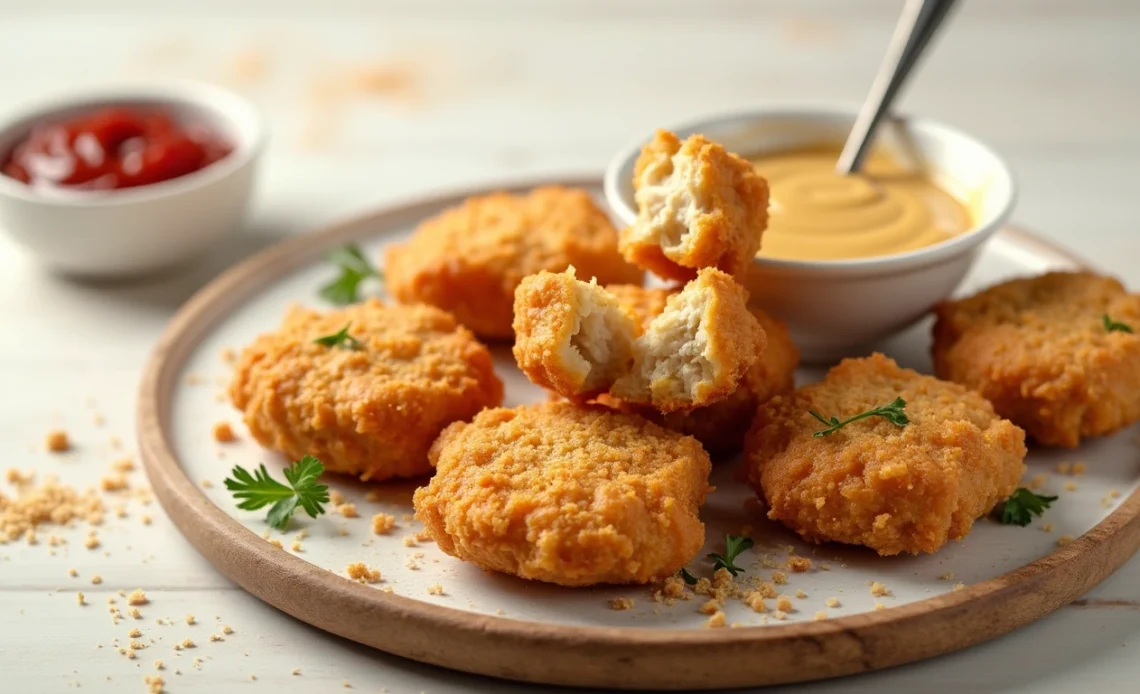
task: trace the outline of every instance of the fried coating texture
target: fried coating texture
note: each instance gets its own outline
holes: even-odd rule
[[[761,245],[762,235],[767,226],[769,194],[768,183],[750,163],[700,135],[693,135],[682,142],[671,132],[660,130],[642,150],[635,164],[634,184],[638,215],[634,224],[621,232],[620,250],[630,262],[666,278],[686,281],[693,278],[699,268],[715,267],[731,275],[739,275],[750,266]]]
[[[712,455],[724,454],[739,449],[758,407],[774,395],[794,391],[795,371],[799,362],[799,351],[791,339],[786,325],[754,306],[748,308],[766,334],[766,347],[759,347],[756,361],[748,370],[733,393],[720,402],[686,411],[661,414],[649,408],[629,404],[607,394],[598,395],[597,402],[611,407],[638,413],[668,428],[697,438]],[[668,297],[675,293],[676,289],[651,288],[629,285],[612,285],[605,288],[631,314],[645,327],[664,310]]]
[[[414,492],[416,514],[442,551],[486,569],[566,586],[647,583],[672,575],[696,556],[704,543],[704,527],[697,514],[708,490],[709,458],[696,440],[659,427],[641,417],[562,402],[483,411],[469,424],[457,423],[444,430],[429,454],[437,472],[428,485]]]
[[[997,412],[1025,429],[1040,444],[1075,448],[1082,438],[1110,434],[1140,419],[1140,334],[1106,330],[1102,317],[1106,315],[1140,333],[1140,295],[1130,293],[1115,279],[1088,273],[1052,272],[1041,276],[1007,281],[963,300],[945,302],[936,308],[933,355],[937,375],[972,388],[992,402]]]
[[[765,333],[748,309],[746,293],[729,275],[708,267],[679,292],[667,297],[664,308],[642,330],[641,323],[601,286],[576,280],[573,269],[563,273],[542,273],[525,279],[516,292],[514,329],[516,334],[514,353],[518,364],[531,381],[573,400],[584,401],[605,392],[626,402],[649,406],[663,413],[708,405],[731,396],[766,344]]]
[[[760,408],[746,438],[744,468],[748,481],[767,502],[771,519],[780,521],[811,542],[833,541],[868,546],[882,555],[934,553],[950,539],[964,538],[974,523],[1015,490],[1024,471],[1025,431],[997,416],[988,401],[964,387],[899,367],[893,360],[878,353],[866,358],[843,360],[821,382],[798,389],[793,395],[777,395]],[[844,420],[902,396],[910,423],[902,428],[878,416],[853,422],[829,436],[817,437],[813,434],[825,427],[808,412]]]
[[[643,272],[625,262],[617,250],[617,233],[605,212],[597,206],[587,191],[560,187],[540,187],[524,195],[501,193],[469,198],[465,202],[421,223],[408,241],[387,247],[383,274],[388,292],[403,303],[423,302],[452,312],[461,323],[485,339],[510,339],[514,290],[525,276],[544,270],[559,272],[574,264],[585,277],[597,277],[600,282],[642,282]]]
[[[261,444],[295,459],[308,454],[318,457],[329,470],[375,481],[430,473],[428,449],[443,428],[454,421],[469,419],[484,408],[501,404],[504,386],[494,372],[490,352],[449,314],[427,305],[387,306],[373,299],[328,314],[297,307],[290,309],[278,331],[261,335],[240,354],[229,391],[232,404],[244,413],[245,424]],[[339,332],[347,324],[360,349],[322,346],[314,339]]]

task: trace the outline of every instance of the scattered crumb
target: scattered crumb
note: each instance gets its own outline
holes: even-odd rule
[[[294,540],[290,547],[291,551],[296,552],[302,552],[302,547],[301,542]]]
[[[149,694],[162,694],[164,691],[165,680],[160,676],[154,675],[149,675],[144,678],[144,682],[148,687]]]
[[[794,606],[790,598],[784,595],[777,596],[776,606],[778,611],[787,613],[795,610]]]
[[[296,676],[300,676],[301,674],[301,670],[300,668],[296,668],[291,671],[291,675]]]
[[[428,593],[432,595],[445,595],[444,590],[441,584],[436,583],[431,585],[427,589]],[[630,600],[630,604],[632,605],[632,600]]]
[[[714,599],[710,599],[704,603],[698,608],[698,612],[703,614],[712,615],[720,610],[720,604]]]
[[[283,549],[283,545],[282,542],[276,539],[269,539],[268,542],[272,545],[278,549]]]
[[[346,518],[354,518],[358,517],[358,512],[354,503],[343,503],[336,507],[339,514]]]
[[[726,622],[726,616],[724,612],[718,610],[711,614],[711,615],[704,625],[708,628],[721,628],[725,626]]]
[[[77,603],[82,606],[86,605],[84,592],[77,592]]]
[[[1048,533],[1053,531],[1054,527],[1052,523],[1045,523],[1039,528],[1043,531]]]
[[[396,524],[396,519],[394,515],[383,513],[378,513],[372,517],[372,529],[375,534],[386,534],[392,530]]]
[[[96,549],[101,546],[99,539],[95,536],[88,536],[85,541],[84,545],[87,549],[92,550]]]
[[[816,621],[822,621],[828,619],[828,615],[823,611],[819,611],[815,613],[813,619]]]
[[[143,514],[145,515],[140,516],[140,521],[143,525],[147,525],[147,526],[151,525],[152,521],[151,516]]]
[[[213,428],[213,436],[216,441],[224,443],[233,442],[236,438],[231,426],[228,422],[222,421],[215,424]]]
[[[962,590],[966,588],[966,587],[965,583],[960,582],[953,584],[952,590],[954,591],[958,591]]]
[[[68,435],[64,430],[54,430],[47,433],[45,444],[48,451],[56,453],[65,452],[71,449],[71,446]]]
[[[1070,481],[1066,481],[1063,488],[1067,491],[1078,491],[1078,485],[1074,482]]]
[[[634,608],[634,600],[630,598],[614,598],[609,601],[609,608],[612,610],[628,610]]]
[[[808,558],[796,556],[790,556],[787,561],[787,567],[794,572],[801,573],[809,571],[812,565],[812,561]]]
[[[1108,493],[1108,496],[1112,498],[1117,498],[1121,495],[1120,494],[1119,490],[1115,488],[1111,488]]]
[[[885,605],[883,603],[879,602],[875,602],[874,605],[874,609],[877,611],[885,609]]]
[[[871,582],[870,589],[872,595],[878,597],[890,595],[890,591],[886,588],[886,586],[878,582]]]
[[[780,620],[784,620],[787,618],[787,614],[780,610],[776,610],[772,615],[774,619]]]
[[[136,589],[127,596],[127,601],[129,605],[142,605],[150,603],[144,591],[140,589]]]
[[[837,597],[829,597],[826,602],[827,607],[834,608],[840,607],[841,603]]]
[[[192,625],[196,624],[196,620],[193,614],[187,614],[185,617],[185,623],[188,625]]]
[[[761,582],[757,587],[757,591],[765,598],[775,598],[777,594],[774,583],[768,582]]]
[[[787,583],[787,579],[786,574],[776,571],[771,576],[772,582],[776,585],[783,585]]]
[[[1027,487],[1031,490],[1035,490],[1039,489],[1045,485],[1047,479],[1045,475],[1040,474],[1035,476],[1028,482]]]
[[[938,579],[945,581],[949,581],[954,579],[954,572],[947,572],[940,575]]]
[[[163,670],[164,668],[164,664],[162,660],[155,660],[153,663],[153,667],[157,670]]]
[[[345,502],[345,498],[342,492],[334,489],[329,491],[330,502],[332,506],[339,506]]]
[[[417,544],[415,535],[411,535],[403,537],[403,545],[406,547],[413,547]]]
[[[204,488],[211,488],[214,486],[211,480],[207,479],[203,479],[202,481],[201,479],[200,485]]]
[[[68,575],[72,577],[77,577],[78,573],[77,569],[73,568],[69,568],[68,571]]]
[[[1081,462],[1073,464],[1072,470],[1072,474],[1076,476],[1083,475],[1086,471],[1087,468],[1085,463]]]
[[[103,516],[103,502],[94,489],[79,493],[72,487],[62,484],[56,478],[48,478],[40,487],[32,488],[28,485],[21,485],[14,497],[0,496],[0,543],[15,541],[23,538],[31,544],[38,542],[35,533],[37,527],[44,524],[70,525],[75,521],[85,520],[91,524],[101,523]],[[99,547],[97,540],[88,539],[88,549]],[[57,538],[55,545],[63,542]]]
[[[137,628],[132,628],[128,633],[128,637],[133,638],[138,638],[142,636],[141,630]]]
[[[1057,546],[1062,547],[1067,545],[1071,543],[1075,538],[1071,535],[1065,534],[1065,535],[1060,536],[1056,542]]]
[[[801,589],[797,589],[795,596],[799,599],[804,599],[804,598],[808,597],[806,593],[806,592]]]
[[[365,499],[367,502],[374,503],[379,502],[380,497],[376,490],[369,490],[365,495]]]
[[[195,648],[196,646],[192,639],[186,638],[177,645],[184,649]]]
[[[221,635],[217,634],[212,634],[208,637],[210,642],[215,642],[224,641],[224,639]]]
[[[142,617],[141,613],[137,607],[128,609],[128,615],[135,619],[141,619]]]
[[[136,469],[135,463],[129,457],[115,461],[112,465],[113,469],[119,472],[130,472]]]
[[[351,579],[356,580],[362,583],[374,583],[381,580],[381,571],[374,569],[370,569],[362,562],[356,562],[346,566],[346,573]]]
[[[1063,462],[1057,464],[1056,469],[1058,474],[1065,475],[1069,474],[1071,466],[1070,463]]]
[[[232,634],[233,633],[233,629],[228,625],[224,625],[222,628],[222,633],[228,635]]]
[[[762,613],[767,611],[767,606],[765,602],[764,597],[759,591],[751,591],[745,595],[744,600],[745,604],[755,612],[758,613]]]

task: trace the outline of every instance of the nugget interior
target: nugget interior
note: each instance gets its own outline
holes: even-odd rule
[[[578,310],[574,315],[575,326],[564,349],[563,359],[573,370],[584,373],[583,390],[605,389],[631,364],[635,329],[633,322],[620,307],[617,300],[598,285],[577,281],[574,288]]]
[[[645,334],[638,338],[634,346],[635,362],[633,370],[614,384],[614,392],[619,397],[633,400],[692,399],[698,397],[702,386],[716,378],[717,368],[708,357],[709,342],[705,321],[711,299],[710,295],[687,289],[669,299],[664,311],[651,322]]]
[[[694,172],[693,158],[679,153],[649,166],[643,174],[642,185],[637,191],[635,197],[639,210],[638,223],[630,230],[636,241],[660,246],[667,256],[686,253],[693,240],[689,231],[698,216],[710,212],[704,206],[698,191],[694,189],[697,179]]]

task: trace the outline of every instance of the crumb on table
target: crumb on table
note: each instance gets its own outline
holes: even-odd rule
[[[787,559],[787,567],[794,572],[801,573],[809,571],[812,565],[812,561],[807,558],[793,555]]]
[[[70,451],[71,445],[67,432],[62,430],[51,430],[46,437],[46,447],[48,451],[56,453]]]
[[[216,441],[224,443],[233,442],[236,438],[236,437],[230,424],[224,421],[216,422],[213,428],[213,436]]]
[[[885,585],[876,581],[870,582],[870,591],[872,595],[878,597],[889,596],[890,592]]]
[[[392,530],[396,524],[396,519],[394,515],[383,513],[377,513],[372,518],[372,529],[375,534],[386,534]]]
[[[706,628],[721,628],[725,626],[726,622],[726,614],[722,611],[718,610],[711,614],[711,615],[705,624]]]
[[[375,569],[370,569],[364,562],[355,562],[350,564],[346,568],[346,573],[351,579],[356,580],[362,583],[374,583],[380,581],[382,576],[380,571]]]
[[[634,604],[634,600],[630,598],[620,597],[609,600],[608,605],[611,610],[628,610],[633,608]]]

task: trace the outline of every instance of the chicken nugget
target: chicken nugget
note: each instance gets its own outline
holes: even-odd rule
[[[842,360],[821,382],[798,389],[793,395],[778,395],[761,406],[746,438],[744,471],[749,482],[768,504],[768,514],[812,542],[832,541],[869,546],[881,554],[935,552],[949,540],[963,538],[975,522],[1014,492],[1024,471],[1025,431],[996,415],[990,402],[964,387],[905,369],[879,353],[866,358]],[[869,416],[835,428],[814,417],[843,421],[888,404],[901,397],[905,402],[904,413],[909,423],[902,424],[882,416]]]
[[[672,575],[696,556],[704,543],[704,527],[697,514],[708,490],[709,457],[695,439],[670,431],[640,417],[596,407],[582,407],[565,401],[483,411],[470,424],[456,423],[445,430],[431,449],[431,460],[437,471],[428,485],[414,492],[415,513],[442,551],[490,570],[567,586],[646,583]]]
[[[629,404],[603,393],[596,399],[600,403],[623,410],[636,412],[668,428],[697,438],[712,455],[723,454],[739,449],[759,405],[778,393],[789,393],[794,389],[795,373],[799,360],[799,353],[788,332],[787,326],[753,305],[748,307],[766,335],[766,347],[758,350],[757,359],[741,380],[736,390],[722,401],[690,410],[661,414],[649,408]],[[675,293],[677,289],[647,288],[630,285],[610,285],[605,289],[645,327],[664,310],[668,297]]]
[[[500,405],[504,386],[493,371],[491,353],[449,313],[425,305],[387,306],[373,299],[328,314],[297,307],[290,310],[279,330],[262,335],[241,352],[229,390],[232,403],[243,412],[248,429],[261,444],[295,459],[314,454],[330,470],[376,481],[431,472],[427,451],[442,429],[456,420],[467,420],[486,407]]]
[[[516,292],[514,329],[516,333],[514,352],[518,365],[533,382],[574,400],[583,401],[605,392],[626,402],[650,406],[661,412],[686,410],[720,401],[731,395],[766,344],[765,333],[747,307],[746,292],[722,271],[706,267],[681,291],[667,298],[664,309],[642,330],[638,320],[598,284],[576,281],[573,268],[564,273],[542,273],[525,279]]]
[[[966,299],[945,302],[936,308],[933,351],[936,374],[976,390],[993,403],[996,411],[1020,426],[1039,444],[1076,447],[1082,438],[1111,433],[1140,420],[1140,295],[1130,293],[1115,279],[1084,272],[1052,272],[1044,275],[1005,282]]]
[[[384,273],[386,288],[391,295],[404,303],[423,302],[452,312],[461,323],[486,340],[511,338],[513,292],[523,277],[544,270],[559,272],[574,264],[585,277],[597,277],[600,282],[642,282],[643,272],[625,262],[617,250],[617,234],[608,217],[585,190],[559,187],[540,187],[524,195],[501,193],[469,198],[465,202],[421,223],[408,241],[387,247]]]
[[[644,147],[635,164],[634,184],[638,215],[633,225],[621,232],[620,251],[631,262],[666,278],[681,280],[693,279],[700,268],[715,267],[731,275],[739,275],[749,268],[761,246],[761,237],[767,226],[769,193],[768,184],[750,162],[726,151],[724,147],[699,135],[690,136],[683,143],[672,133],[659,129],[654,139]]]

